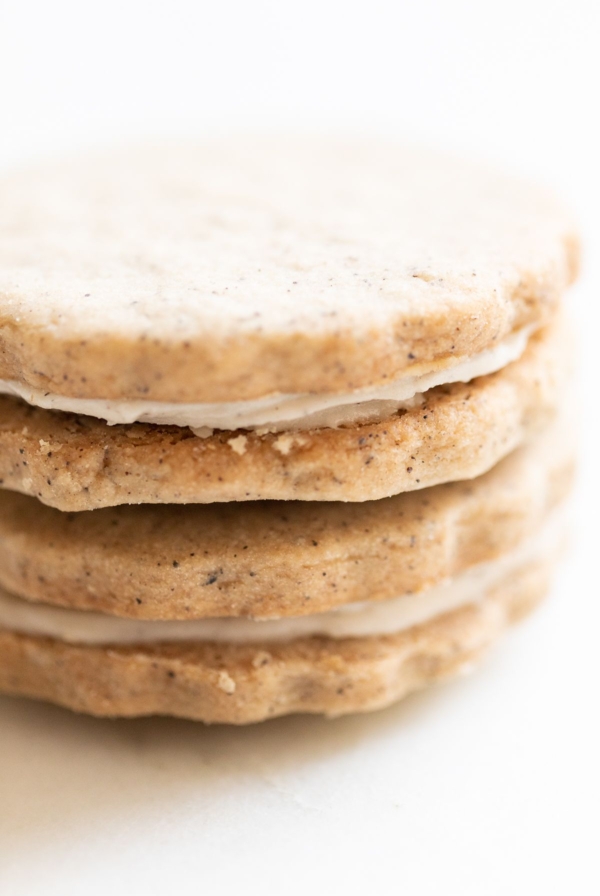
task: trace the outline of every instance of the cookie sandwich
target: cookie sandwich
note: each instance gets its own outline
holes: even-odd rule
[[[169,713],[210,722],[247,722],[295,711],[335,714],[378,707],[468,666],[507,623],[525,612],[543,594],[562,535],[560,512],[572,471],[572,449],[561,413],[570,364],[560,300],[577,273],[578,239],[568,214],[545,192],[455,160],[383,143],[282,139],[153,146],[81,157],[15,172],[0,184],[0,688],[105,716]]]

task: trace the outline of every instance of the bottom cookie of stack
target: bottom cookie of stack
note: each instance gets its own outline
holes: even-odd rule
[[[381,708],[423,687],[468,670],[483,650],[510,623],[526,614],[546,593],[552,566],[546,547],[540,554],[507,567],[507,571],[465,596],[466,604],[394,633],[347,637],[308,636],[281,641],[257,639],[251,643],[174,641],[139,644],[73,644],[57,638],[0,630],[0,688],[4,692],[49,700],[78,711],[104,716],[129,716],[165,714],[211,722],[246,723],[293,712],[323,713],[330,716]],[[486,580],[494,564],[476,571]],[[453,591],[462,584],[459,580],[448,591]]]

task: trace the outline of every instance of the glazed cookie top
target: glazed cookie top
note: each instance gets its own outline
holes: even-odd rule
[[[70,398],[167,402],[237,402],[279,393],[297,395],[345,392],[379,386],[394,378],[438,372],[486,351],[515,334],[546,322],[577,267],[577,239],[568,214],[541,190],[449,158],[385,143],[335,140],[232,138],[198,144],[147,146],[73,158],[13,173],[0,182],[0,380],[30,389]]]

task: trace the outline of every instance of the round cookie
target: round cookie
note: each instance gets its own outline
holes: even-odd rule
[[[73,158],[17,172],[0,180],[0,488],[0,596],[0,692],[38,697],[96,715],[133,716],[154,713],[239,724],[298,711],[336,715],[384,706],[411,691],[465,669],[510,621],[527,611],[544,592],[562,529],[545,519],[568,491],[573,465],[567,425],[557,420],[568,380],[570,347],[557,306],[577,270],[578,242],[568,214],[544,192],[459,161],[378,141],[228,139],[200,144],[149,146]]]
[[[382,600],[416,592],[510,551],[533,533],[567,493],[572,479],[573,460],[570,427],[561,419],[529,445],[516,451],[486,474],[470,482],[451,483],[374,502],[355,504],[311,502],[258,502],[186,506],[136,506],[66,514],[14,492],[0,492],[0,587],[29,600],[139,619],[186,619],[234,616],[277,617],[321,613],[345,604],[368,600]]]
[[[577,267],[578,243],[572,221],[558,203],[539,189],[452,158],[380,141],[293,138],[243,139],[238,137],[197,144],[148,146],[76,157],[14,172],[0,181],[0,378],[63,396],[111,399],[144,399],[171,402],[237,401],[278,393],[344,392],[386,381],[404,373],[438,369],[489,347],[524,325],[544,325]]]
[[[47,638],[28,636],[0,629],[0,692],[49,700],[72,709],[101,716],[171,715],[211,722],[243,724],[294,712],[323,713],[332,716],[384,707],[411,692],[468,670],[483,650],[511,622],[528,612],[546,592],[551,563],[531,560],[492,588],[477,602],[394,635],[344,639],[306,638],[278,645],[162,644],[154,646],[100,647],[78,646]]]
[[[219,432],[201,439],[188,428],[140,424],[110,426],[93,418],[34,408],[17,399],[0,395],[0,486],[32,495],[61,510],[85,510],[128,503],[202,503],[266,499],[348,501],[372,500],[453,480],[468,479],[483,473],[546,425],[560,405],[570,365],[571,348],[560,316],[547,327],[532,336],[523,357],[494,374],[429,390],[420,405],[396,413],[380,422],[336,428],[274,434]]]

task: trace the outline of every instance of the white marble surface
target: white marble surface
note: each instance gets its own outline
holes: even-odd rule
[[[580,336],[580,385],[575,396],[582,410],[582,460],[572,549],[547,604],[494,648],[478,673],[369,716],[330,721],[297,717],[245,729],[207,728],[187,722],[155,719],[120,722],[87,719],[50,706],[0,698],[0,891],[3,896],[74,896],[155,894],[388,893],[494,896],[509,893],[592,893],[600,887],[597,858],[600,741],[598,716],[600,603],[598,596],[598,349],[600,278],[598,143],[595,123],[599,6],[590,0],[561,4],[511,0],[496,5],[454,1],[348,3],[308,0],[300,6],[263,0],[214,3],[173,0],[168,7],[135,0],[108,0],[99,6],[67,0],[0,3],[0,166],[67,147],[147,133],[181,133],[224,124],[344,124],[394,131],[476,153],[551,183],[572,201],[588,240],[585,276],[573,299]]]

